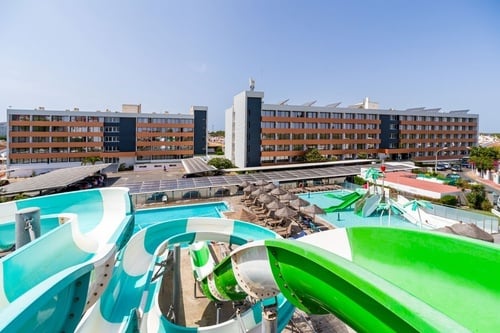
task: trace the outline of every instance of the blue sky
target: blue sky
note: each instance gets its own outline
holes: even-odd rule
[[[367,96],[384,108],[404,109],[414,107],[440,108],[444,111],[468,109],[480,115],[480,132],[500,132],[498,117],[500,93],[500,1],[445,0],[399,1],[392,0],[352,1],[276,1],[272,0],[238,1],[222,0],[190,1],[49,1],[8,0],[0,2],[0,109],[15,108],[28,109],[43,106],[47,109],[120,110],[123,103],[140,103],[144,112],[188,113],[190,105],[208,105],[208,130],[224,129],[224,112],[232,103],[233,96],[248,87],[249,76],[256,80],[256,90],[265,91],[265,103],[276,103],[289,98],[289,104],[300,104],[316,100],[318,106],[342,101],[341,107],[357,103]],[[0,121],[5,121],[5,111],[1,111]]]

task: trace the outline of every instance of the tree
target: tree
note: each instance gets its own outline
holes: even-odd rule
[[[214,157],[209,160],[207,164],[215,167],[220,170],[220,169],[224,169],[233,168],[235,167],[229,159],[218,157]]]
[[[219,130],[215,131],[209,132],[209,135],[213,137],[224,137],[225,135],[225,131],[223,130]]]
[[[471,148],[470,160],[481,174],[484,171],[493,169],[494,165],[494,161],[499,159],[500,155],[500,151],[494,147],[483,147],[480,146],[476,147]]]
[[[320,154],[320,153],[317,148],[309,148],[311,149],[307,149],[304,154],[304,158],[306,162],[321,162],[326,161],[326,158]]]
[[[420,225],[420,228],[422,228],[422,224],[421,211],[422,208],[432,208],[431,204],[428,202],[424,200],[418,200],[414,199],[405,204],[404,207],[411,206],[411,210],[413,211],[417,211]]]
[[[221,146],[217,146],[216,148],[215,146],[215,154],[218,155],[224,155],[224,152]]]
[[[486,197],[485,191],[483,185],[472,185],[471,188],[471,192],[466,195],[466,198],[468,202],[470,207],[481,210],[482,209],[483,201],[488,200]]]
[[[96,164],[96,162],[103,160],[98,156],[89,156],[91,157],[86,157],[82,158],[81,165],[85,165],[89,164],[94,165]]]

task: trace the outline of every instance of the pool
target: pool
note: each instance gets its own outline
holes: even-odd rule
[[[140,209],[135,212],[135,228],[134,233],[151,225],[161,222],[192,217],[224,217],[222,212],[227,211],[229,209],[226,202],[217,202],[213,203],[206,203],[187,205],[183,205],[166,207],[145,209]]]
[[[388,225],[402,227],[406,227],[415,229],[419,227],[408,221],[398,213],[392,212],[390,218],[387,211],[377,211],[367,217],[363,217],[356,214],[352,205],[351,207],[340,211],[319,215],[322,219],[337,227],[370,226]],[[303,199],[309,201],[310,204],[315,204],[322,208],[338,205],[342,200],[327,196],[327,194],[334,194],[338,197],[342,197],[352,192],[344,189],[342,190],[320,192],[311,192],[298,195]]]

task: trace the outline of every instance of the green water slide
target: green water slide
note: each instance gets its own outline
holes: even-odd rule
[[[359,332],[496,332],[500,326],[500,289],[497,284],[500,273],[500,247],[494,244],[436,232],[383,227],[357,227],[346,229],[337,229],[313,234],[296,241],[273,239],[251,242],[239,248],[204,281],[204,292],[215,300],[220,297],[234,299],[242,298],[246,294],[256,298],[268,297],[280,292],[295,306],[311,314],[333,313]]]
[[[360,199],[362,196],[361,194],[355,191],[343,196],[337,196],[333,194],[326,194],[326,196],[329,196],[343,201],[340,204],[331,206],[327,208],[324,208],[325,212],[328,213],[339,211],[344,209],[348,207]]]

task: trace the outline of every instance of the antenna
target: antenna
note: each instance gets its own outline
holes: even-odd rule
[[[250,91],[254,91],[255,87],[255,81],[251,76],[249,79],[249,85]]]

